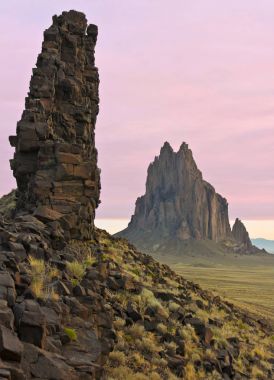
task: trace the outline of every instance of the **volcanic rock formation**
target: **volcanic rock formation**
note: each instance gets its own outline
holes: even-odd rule
[[[253,245],[250,239],[248,231],[247,231],[245,226],[241,220],[237,218],[236,219],[232,229],[232,235],[235,240],[238,244],[238,251],[243,252],[255,253],[265,251],[258,248]]]
[[[203,180],[201,172],[199,171],[193,158],[192,153],[187,144],[183,143],[178,152],[174,152],[170,144],[166,142],[162,148],[159,157],[155,158],[154,162],[150,164],[148,170],[145,195],[137,199],[136,204],[135,212],[127,228],[118,235],[129,238],[133,243],[146,237],[155,242],[159,242],[159,240],[172,239],[182,240],[193,239],[208,239],[216,241],[220,241],[231,237],[231,231],[228,216],[228,204],[225,198],[218,194],[210,184]]]
[[[232,233],[229,222],[227,201],[207,182],[203,179],[202,175],[195,162],[191,151],[186,143],[182,144],[178,152],[174,152],[169,143],[165,142],[158,157],[155,157],[154,162],[149,165],[147,176],[145,195],[137,199],[135,211],[127,228],[116,235],[127,238],[140,249],[146,249],[154,251],[194,252],[200,249],[210,252],[215,251],[218,243],[218,250],[226,252],[227,250],[242,253],[255,253],[262,252],[252,245],[248,233],[242,223],[237,219]],[[211,241],[207,248],[194,242]]]
[[[94,141],[94,132],[99,100],[98,93],[99,78],[97,69],[94,64],[94,49],[97,37],[97,25],[87,25],[86,15],[73,11],[63,13],[60,17],[54,16],[52,26],[44,32],[44,41],[30,83],[30,88],[21,120],[17,123],[17,136],[10,136],[10,144],[16,148],[11,166],[18,185],[17,200],[17,211],[25,211],[33,214],[43,221],[50,222],[58,220],[64,230],[67,237],[76,238],[90,238],[92,235],[95,210],[99,202],[100,180],[97,165],[97,154]]]

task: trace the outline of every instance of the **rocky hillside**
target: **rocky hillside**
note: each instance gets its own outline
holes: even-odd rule
[[[252,318],[235,307],[176,274],[168,266],[159,264],[151,257],[139,252],[125,240],[113,238],[104,231],[97,230],[93,240],[78,241],[74,240],[68,241],[62,249],[52,248],[49,226],[30,215],[0,222],[0,275],[1,293],[0,332],[0,376],[4,379],[136,379],[221,379],[271,379],[274,375],[274,333],[265,321]]]
[[[195,162],[191,151],[186,143],[182,144],[178,152],[174,152],[170,144],[166,142],[161,149],[160,153],[148,167],[145,195],[137,199],[135,211],[127,228],[115,235],[128,239],[139,248],[153,252],[169,252],[184,253],[185,241],[209,240],[218,243],[224,243],[222,248],[228,247],[232,251],[247,253],[259,252],[258,249],[248,244],[247,237],[242,230],[238,233],[234,232],[241,229],[237,222],[233,234],[230,227],[228,215],[228,203],[210,184],[203,179],[202,175]]]

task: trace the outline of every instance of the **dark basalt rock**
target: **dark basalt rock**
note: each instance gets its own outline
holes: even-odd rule
[[[91,238],[93,231],[94,212],[99,202],[100,183],[99,172],[97,165],[97,153],[94,140],[94,132],[99,103],[98,90],[99,80],[98,71],[94,63],[94,52],[97,36],[97,27],[93,25],[87,26],[87,21],[84,14],[74,11],[69,11],[53,17],[53,24],[44,33],[44,39],[30,83],[30,88],[21,120],[17,123],[17,136],[10,136],[10,144],[15,147],[14,159],[10,163],[18,185],[17,198],[17,214],[23,211],[31,213],[46,224],[57,220],[61,226],[67,238]]]
[[[23,345],[22,344],[16,335],[11,330],[4,326],[0,326],[0,354],[1,358],[7,360],[20,362],[22,354],[23,349]]]

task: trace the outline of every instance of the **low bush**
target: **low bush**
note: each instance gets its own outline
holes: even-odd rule
[[[77,341],[78,337],[77,338],[77,334],[75,330],[75,329],[67,327],[65,327],[64,330],[65,334],[69,337],[71,341]]]

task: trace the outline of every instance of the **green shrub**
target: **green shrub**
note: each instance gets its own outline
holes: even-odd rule
[[[65,327],[64,330],[65,334],[69,337],[71,341],[77,341],[78,337],[77,338],[77,334],[75,330],[75,329],[67,327]]]

